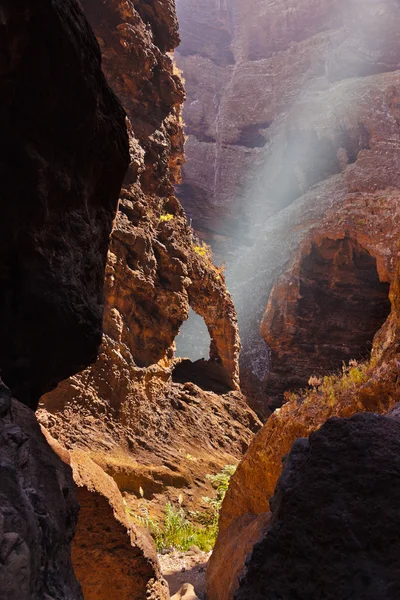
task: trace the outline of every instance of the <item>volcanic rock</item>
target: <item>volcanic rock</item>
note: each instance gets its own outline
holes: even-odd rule
[[[61,458],[71,466],[77,489],[77,496],[80,507],[78,526],[72,545],[72,558],[75,572],[81,584],[85,599],[94,600],[108,594],[110,598],[116,596],[122,600],[142,600],[144,595],[151,600],[169,600],[168,586],[161,576],[154,544],[149,532],[134,522],[128,511],[115,481],[88,457],[87,453],[76,449],[71,452],[66,451],[44,428],[44,433],[50,445]]]
[[[77,600],[83,597],[71,563],[71,544],[75,531],[79,508],[75,495],[71,469],[56,456],[47,443],[32,411],[43,393],[55,387],[59,381],[94,361],[100,344],[106,255],[121,184],[129,162],[128,137],[125,124],[125,114],[102,74],[99,47],[77,1],[2,1],[0,12],[1,92],[0,97],[0,159],[2,203],[0,224],[1,334],[0,366],[4,380],[23,403],[11,399],[11,393],[5,385],[0,384],[0,597],[9,600],[30,600],[34,599]]]
[[[304,387],[316,368],[322,376],[340,368],[343,360],[368,358],[374,337],[389,316],[398,252],[397,244],[399,199],[398,156],[399,143],[398,72],[400,65],[400,47],[397,32],[400,19],[400,5],[396,2],[290,0],[285,3],[228,0],[217,5],[207,0],[196,2],[177,0],[182,42],[176,61],[185,78],[188,96],[184,114],[188,139],[180,198],[198,232],[228,261],[227,280],[238,311],[242,342],[241,383],[257,412],[265,418],[271,408],[282,405],[284,391]]]
[[[0,597],[5,600],[30,600],[34,598],[51,598],[57,600],[78,600],[83,598],[71,561],[71,544],[76,528],[79,506],[75,496],[71,470],[51,449],[41,431],[34,414],[31,410],[15,400],[11,403],[9,390],[2,385],[1,400],[11,405],[5,413],[2,409],[0,421]]]
[[[271,519],[270,513],[263,513],[259,515],[247,514],[233,522],[218,538],[217,544],[210,558],[207,568],[207,596],[213,600],[233,600],[235,593],[239,586],[239,581],[245,571],[246,559],[253,548],[262,538],[265,530],[269,524]]]
[[[57,389],[42,398],[39,420],[66,450],[82,452],[116,482],[132,515],[145,508],[159,519],[167,501],[175,501],[181,493],[185,510],[199,509],[203,496],[211,495],[211,487],[205,475],[218,472],[225,464],[237,464],[260,424],[239,392],[238,356],[240,347],[235,309],[226,288],[223,273],[213,265],[208,249],[197,240],[174,193],[174,185],[180,181],[184,137],[181,114],[184,91],[179,74],[168,53],[178,44],[178,26],[173,2],[152,3],[109,1],[100,9],[95,0],[82,0],[82,5],[101,47],[103,66],[108,82],[121,100],[127,113],[130,141],[131,163],[123,185],[108,256],[105,281],[106,303],[103,324],[103,341],[97,362],[83,372],[62,382]],[[187,375],[177,383],[173,373],[179,362],[174,357],[174,341],[191,308],[203,317],[211,337],[210,354],[198,377]],[[100,583],[101,564],[108,573],[109,543],[93,536],[82,536],[80,556],[91,555],[100,547],[105,551],[97,558],[98,570],[83,569],[77,564],[86,596],[110,599],[110,589]],[[141,579],[134,593],[145,596],[151,581],[158,582],[159,574],[146,570],[149,580]],[[208,384],[216,372],[222,380],[223,388],[218,395],[210,392]],[[123,570],[127,590],[132,590],[129,571]],[[137,570],[142,572],[142,553],[139,547]],[[92,496],[81,490],[87,507]],[[127,534],[125,547],[132,541]]]
[[[331,419],[307,440],[297,440],[287,459],[272,502],[273,513],[271,523],[262,540],[256,544],[247,562],[247,569],[235,596],[235,600],[267,600],[279,597],[283,600],[317,598],[326,599],[347,598],[396,599],[399,595],[399,540],[397,532],[400,525],[398,507],[400,496],[400,424],[390,418],[365,413],[348,419]]]
[[[0,52],[2,56],[1,83],[0,159],[2,200],[2,216],[0,226],[0,275],[1,279],[0,322],[2,376],[14,395],[31,408],[36,408],[40,395],[56,386],[59,381],[80,370],[95,360],[101,339],[104,277],[109,238],[122,180],[129,163],[128,142],[124,112],[103,78],[99,48],[87,22],[75,0],[61,2],[21,0],[17,2],[8,0],[2,3]]]

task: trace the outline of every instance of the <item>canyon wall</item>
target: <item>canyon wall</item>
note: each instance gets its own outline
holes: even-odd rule
[[[94,535],[86,535],[80,524],[73,545],[74,564],[86,599],[109,598],[110,555],[119,556],[122,546],[127,556],[118,573],[119,597],[163,597],[167,594],[151,544],[139,543],[126,533],[124,544],[115,529],[135,530],[135,518],[146,508],[155,519],[160,517],[167,501],[177,502],[179,495],[183,497],[182,506],[187,510],[198,510],[204,496],[212,495],[212,487],[205,475],[218,472],[224,465],[238,463],[260,424],[239,391],[239,341],[236,313],[225,283],[223,272],[213,265],[207,249],[196,238],[174,193],[174,185],[179,182],[184,140],[181,113],[184,91],[180,76],[169,55],[179,41],[174,2],[153,3],[109,1],[99,9],[98,2],[83,0],[82,5],[100,45],[105,75],[126,109],[130,141],[131,163],[124,181],[108,254],[105,278],[105,305],[102,344],[97,362],[86,370],[60,383],[57,389],[43,397],[38,416],[47,434],[71,455],[72,465],[78,452],[85,466],[73,471],[80,474],[78,497],[82,502],[84,514],[89,514],[91,500],[93,514],[112,514],[108,496],[94,484],[86,490],[80,483],[86,468],[90,482],[98,467],[118,488],[118,503],[125,507],[125,521],[118,512],[120,525],[102,531],[101,541]],[[175,339],[191,308],[205,320],[210,336],[209,360],[194,364],[174,358]],[[95,553],[100,542],[103,550],[95,569],[88,569],[84,554]],[[132,577],[132,569],[145,574],[144,578]],[[129,570],[123,567],[128,560],[135,567]]]
[[[1,338],[0,363],[2,378],[12,391],[0,382],[0,594],[6,600],[25,600],[51,598],[55,600],[77,600],[83,597],[71,563],[71,542],[75,532],[79,508],[75,494],[71,470],[51,449],[41,431],[33,411],[42,393],[55,387],[59,381],[91,363],[96,357],[101,338],[105,265],[109,239],[121,184],[129,162],[128,138],[124,112],[102,75],[100,49],[76,0],[50,1],[13,0],[1,2],[0,71],[0,153],[1,189],[0,250],[1,302],[0,319]]]
[[[188,139],[186,146],[187,159],[179,195],[195,228],[228,263],[227,280],[238,311],[242,345],[242,384],[260,414],[268,414],[266,405],[280,406],[284,391],[304,386],[311,375],[337,370],[345,360],[368,358],[374,337],[389,315],[398,252],[397,239],[399,136],[398,85],[400,42],[397,34],[400,15],[398,2],[309,2],[305,0],[263,3],[235,1],[194,3],[178,0],[182,42],[176,61],[186,80],[188,99],[183,115]]]

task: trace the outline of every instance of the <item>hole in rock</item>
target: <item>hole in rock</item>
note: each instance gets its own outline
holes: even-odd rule
[[[207,391],[212,391],[216,393],[226,393],[232,389],[232,383],[229,375],[223,366],[217,362],[209,360],[211,340],[207,327],[202,317],[191,310],[188,320],[182,326],[180,332],[176,339],[176,357],[183,359],[178,362],[173,371],[173,382],[182,384],[190,382]]]
[[[182,325],[175,341],[176,345],[176,357],[181,358],[189,359],[193,362],[202,359],[209,359],[209,354],[211,339],[208,330],[203,318],[190,309],[189,318]]]
[[[304,259],[300,272],[300,297],[297,307],[297,332],[294,339],[295,345],[309,355],[310,363],[307,370],[313,370],[313,357],[318,357],[315,366],[320,370],[334,370],[341,367],[343,361],[353,359],[362,360],[368,358],[375,333],[379,330],[390,314],[389,284],[380,281],[377,270],[376,259],[355,241],[349,238],[339,240],[325,239],[321,245],[314,244],[309,255]]]
[[[313,244],[310,254],[304,258],[299,272],[300,284],[300,295],[290,320],[291,330],[284,315],[274,323],[274,339],[278,341],[271,347],[272,357],[272,371],[269,376],[268,393],[274,399],[273,404],[280,405],[283,391],[306,386],[311,375],[323,375],[337,371],[352,358],[361,361],[369,357],[375,335],[385,322],[391,311],[388,283],[380,281],[375,258],[354,240],[347,237],[340,240],[325,239],[319,244]]]

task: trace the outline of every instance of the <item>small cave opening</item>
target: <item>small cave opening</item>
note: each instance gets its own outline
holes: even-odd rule
[[[188,320],[182,325],[179,333],[175,341],[176,345],[176,350],[175,354],[177,361],[172,374],[173,382],[182,384],[191,382],[206,391],[211,391],[218,394],[226,393],[232,389],[232,384],[231,379],[225,368],[218,362],[210,359],[210,350],[212,342],[207,326],[203,318],[191,309]]]
[[[379,279],[376,259],[353,238],[334,239],[326,238],[312,245],[310,253],[304,258],[299,271],[299,296],[289,318],[283,314],[273,324],[275,343],[271,347],[272,368],[268,378],[268,391],[272,407],[281,406],[284,391],[306,387],[311,376],[324,376],[338,371],[351,360],[364,361],[369,358],[374,337],[385,322],[391,311],[389,295],[390,284]]]
[[[332,371],[341,367],[342,363],[354,359],[361,361],[369,357],[374,336],[389,316],[391,309],[389,297],[389,283],[380,281],[375,258],[355,240],[347,237],[339,240],[324,239],[320,245],[314,244],[309,255],[303,261],[300,272],[300,297],[296,310],[297,316],[295,346],[309,355],[308,370],[316,370],[321,372]]]

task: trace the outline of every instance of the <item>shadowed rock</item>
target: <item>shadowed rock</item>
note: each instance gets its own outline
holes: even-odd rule
[[[287,459],[272,502],[272,522],[263,540],[256,545],[247,563],[247,570],[234,600],[271,600],[278,597],[284,600],[318,598],[322,600],[341,598],[362,598],[374,600],[395,600],[400,594],[400,544],[398,533],[400,522],[398,507],[400,500],[400,424],[391,418],[366,413],[342,420],[331,419],[307,440],[297,440]]]
[[[41,395],[58,384],[60,380],[80,370],[95,359],[101,339],[104,275],[109,238],[122,180],[129,163],[128,144],[124,112],[103,78],[98,45],[76,1],[54,2],[47,0],[7,0],[1,5],[0,36],[1,71],[0,76],[0,170],[1,174],[0,265],[0,335],[1,339],[0,362],[3,377],[13,394],[34,409]]]

